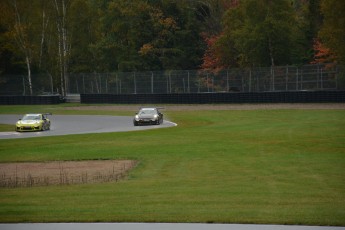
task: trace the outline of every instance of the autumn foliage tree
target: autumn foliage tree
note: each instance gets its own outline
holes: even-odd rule
[[[327,47],[325,47],[325,45],[321,43],[319,39],[315,39],[314,44],[314,60],[310,63],[315,64],[327,64],[328,67],[330,67],[337,63],[336,58],[336,57],[332,51]]]
[[[179,69],[196,69],[200,68],[215,72],[225,68],[242,67],[286,65],[290,64],[299,65],[313,62],[317,63],[337,61],[338,64],[345,64],[345,7],[344,1],[336,0],[204,0],[193,1],[173,0],[128,0],[124,1],[112,0],[0,0],[0,74],[21,74],[26,76],[26,86],[31,85],[30,75],[36,76],[42,73],[54,82],[54,89],[65,95],[69,73],[128,71],[145,71]]]
[[[343,1],[335,0],[321,0],[321,11],[324,17],[323,23],[321,29],[319,33],[319,37],[323,44],[329,48],[331,52],[335,54],[337,61],[341,64],[345,64],[345,13],[344,15],[345,9],[345,5]]]
[[[218,72],[219,70],[224,68],[224,65],[223,65],[221,56],[220,51],[216,45],[216,43],[221,35],[215,35],[210,37],[204,36],[204,39],[207,46],[207,48],[203,56],[203,64],[202,62],[201,68],[205,70],[212,70],[210,71]]]

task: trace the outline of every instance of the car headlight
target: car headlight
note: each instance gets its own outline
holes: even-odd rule
[[[139,120],[139,116],[137,115],[135,115],[135,119],[138,120]]]
[[[158,117],[158,115],[156,113],[154,116],[154,119],[157,119]]]

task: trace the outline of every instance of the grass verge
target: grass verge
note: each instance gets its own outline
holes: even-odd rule
[[[116,183],[40,187],[36,188],[0,189],[0,222],[180,222],[289,224],[345,226],[345,123],[343,110],[255,110],[247,111],[167,111],[168,117],[179,125],[173,128],[123,133],[89,134],[9,140],[0,140],[0,162],[71,160],[132,159],[140,162],[136,169],[131,172],[127,180]],[[63,105],[49,109],[57,113],[65,113]],[[12,107],[7,113],[23,112],[21,107]],[[117,111],[103,111],[97,110],[97,114],[115,114]],[[93,111],[72,111],[82,114],[92,114]],[[1,108],[2,113],[6,113],[7,108]],[[25,109],[38,109],[30,107]]]

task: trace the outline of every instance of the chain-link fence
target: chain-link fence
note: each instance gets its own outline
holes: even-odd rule
[[[54,83],[52,75],[48,74],[34,74],[31,76],[31,90],[27,75],[0,75],[0,95],[31,95],[31,91],[32,89],[32,95],[46,95],[59,94],[59,85]]]
[[[337,66],[317,65],[306,65],[301,67],[291,66],[284,66],[263,68],[241,69],[229,69],[216,72],[218,73],[199,70],[178,70],[135,72],[99,73],[87,73],[69,74],[67,84],[67,94],[73,94],[88,93],[131,94],[180,93],[225,92],[251,92],[315,90],[336,90],[341,88],[339,82],[339,70]],[[2,95],[29,95],[28,85],[26,76],[6,76],[0,76],[0,89]],[[32,75],[32,88],[35,95],[46,94],[53,94],[59,92],[59,84],[54,85],[53,77],[50,75]]]
[[[223,70],[216,73],[204,71],[186,70],[179,71],[175,70],[167,71],[141,72],[94,74],[70,74],[68,84],[68,93],[98,93],[129,94],[180,93],[223,92],[252,92],[275,91],[322,90],[331,90],[338,89],[338,71],[337,67],[327,68],[323,65],[308,65],[303,67],[287,66],[283,66],[271,68],[237,69],[233,69]]]

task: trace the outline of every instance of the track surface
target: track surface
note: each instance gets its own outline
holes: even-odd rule
[[[54,136],[60,135],[79,134],[94,133],[117,132],[137,131],[142,130],[160,128],[176,126],[176,124],[169,121],[164,120],[163,124],[159,125],[133,126],[133,117],[125,116],[111,116],[89,115],[53,115],[49,117],[51,124],[51,128],[49,131],[37,132],[23,132],[19,133],[14,131],[12,132],[0,132],[0,139],[23,138],[33,137]],[[13,124],[13,129],[15,128],[15,124],[23,115],[0,115],[0,124]]]

